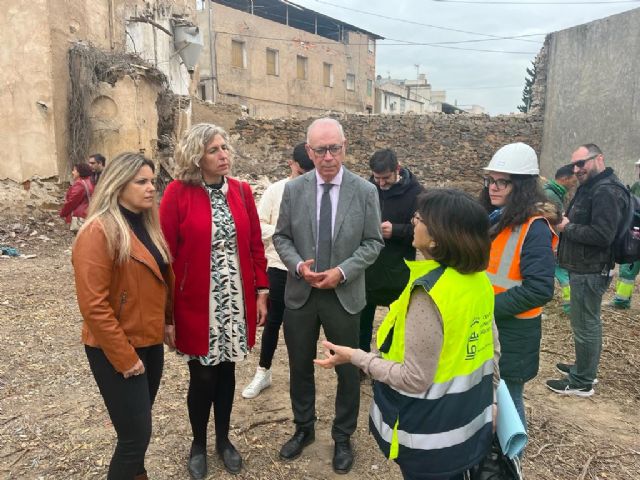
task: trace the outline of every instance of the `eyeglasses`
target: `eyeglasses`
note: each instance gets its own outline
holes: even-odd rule
[[[573,162],[569,164],[569,166],[576,167],[580,169],[584,167],[586,163],[596,158],[599,154],[597,154],[590,157]]]
[[[342,150],[343,146],[344,145],[331,145],[331,146],[315,148],[310,147],[314,154],[318,156],[324,157],[328,151],[332,156],[338,155],[337,154]]]
[[[485,176],[483,179],[484,187],[488,189],[491,185],[495,185],[497,190],[503,190],[507,188],[512,182],[511,180],[503,179],[495,179],[490,176]]]

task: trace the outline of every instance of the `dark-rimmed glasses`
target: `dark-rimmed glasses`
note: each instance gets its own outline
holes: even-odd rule
[[[584,167],[586,163],[596,158],[599,154],[598,154],[590,156],[584,159],[578,160],[569,164],[569,166],[576,167],[580,169]]]
[[[344,145],[331,145],[331,146],[315,148],[311,147],[310,148],[314,153],[315,155],[323,157],[325,156],[328,151],[332,156],[338,155],[337,154],[342,150],[343,146]]]
[[[485,176],[483,179],[484,187],[488,189],[491,185],[495,185],[497,190],[503,190],[507,188],[512,182],[511,180],[503,179],[495,179],[490,176]]]

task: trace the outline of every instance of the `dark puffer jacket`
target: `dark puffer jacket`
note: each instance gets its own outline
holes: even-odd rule
[[[535,377],[539,367],[539,355],[541,336],[541,316],[530,319],[516,319],[515,315],[535,307],[542,306],[552,299],[554,291],[554,282],[555,260],[552,248],[552,233],[547,222],[541,218],[531,224],[524,241],[521,253],[520,262],[522,285],[511,288],[496,296],[494,313],[501,347],[500,372],[502,379],[520,382],[525,382]],[[557,214],[553,205],[544,203],[539,213],[550,219],[555,219]]]
[[[389,221],[392,225],[392,237],[384,240],[385,245],[377,259],[365,272],[367,303],[379,305],[388,305],[396,299],[408,282],[409,271],[403,259],[415,260],[416,250],[412,245],[413,237],[413,228],[411,224],[411,218],[415,211],[416,197],[423,189],[414,175],[407,168],[400,168],[400,180],[388,190],[381,190],[371,176],[370,180],[377,188],[381,210],[381,222]]]
[[[559,265],[571,272],[580,273],[599,273],[613,268],[615,264],[612,247],[619,224],[628,207],[628,198],[625,189],[616,176],[611,168],[606,169],[580,186],[567,210],[567,216],[570,222],[561,234],[558,252]]]

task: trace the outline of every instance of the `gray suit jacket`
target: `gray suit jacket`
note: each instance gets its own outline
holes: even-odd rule
[[[346,281],[338,285],[335,290],[338,298],[345,310],[352,314],[360,312],[365,306],[365,269],[374,262],[384,245],[380,228],[381,219],[378,196],[375,186],[344,168],[342,183],[340,189],[332,242],[331,267],[340,267],[346,276]],[[302,307],[307,300],[311,291],[311,286],[295,272],[299,262],[316,258],[317,230],[316,174],[313,170],[285,184],[279,216],[272,242],[289,273],[285,293],[285,303],[288,308],[295,309]]]

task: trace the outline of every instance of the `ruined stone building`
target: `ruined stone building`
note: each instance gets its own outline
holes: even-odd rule
[[[194,33],[195,7],[193,0],[44,0],[37,2],[4,2],[0,14],[2,49],[0,56],[0,101],[3,113],[0,123],[0,136],[4,142],[0,158],[0,178],[21,182],[36,177],[45,178],[57,176],[67,178],[73,163],[85,160],[87,154],[100,151],[108,158],[123,151],[141,151],[152,157],[158,148],[159,130],[158,102],[162,103],[163,95],[188,95],[191,87],[191,77],[178,50],[190,51],[187,41],[176,47],[176,37],[187,38]],[[183,123],[189,122],[187,96],[182,106]]]
[[[251,116],[271,118],[296,114],[305,116],[321,114],[329,110],[346,113],[373,112],[374,104],[376,41],[383,37],[284,0],[197,0],[197,20],[203,35],[204,48],[200,64],[200,97],[210,101],[243,105]]]

